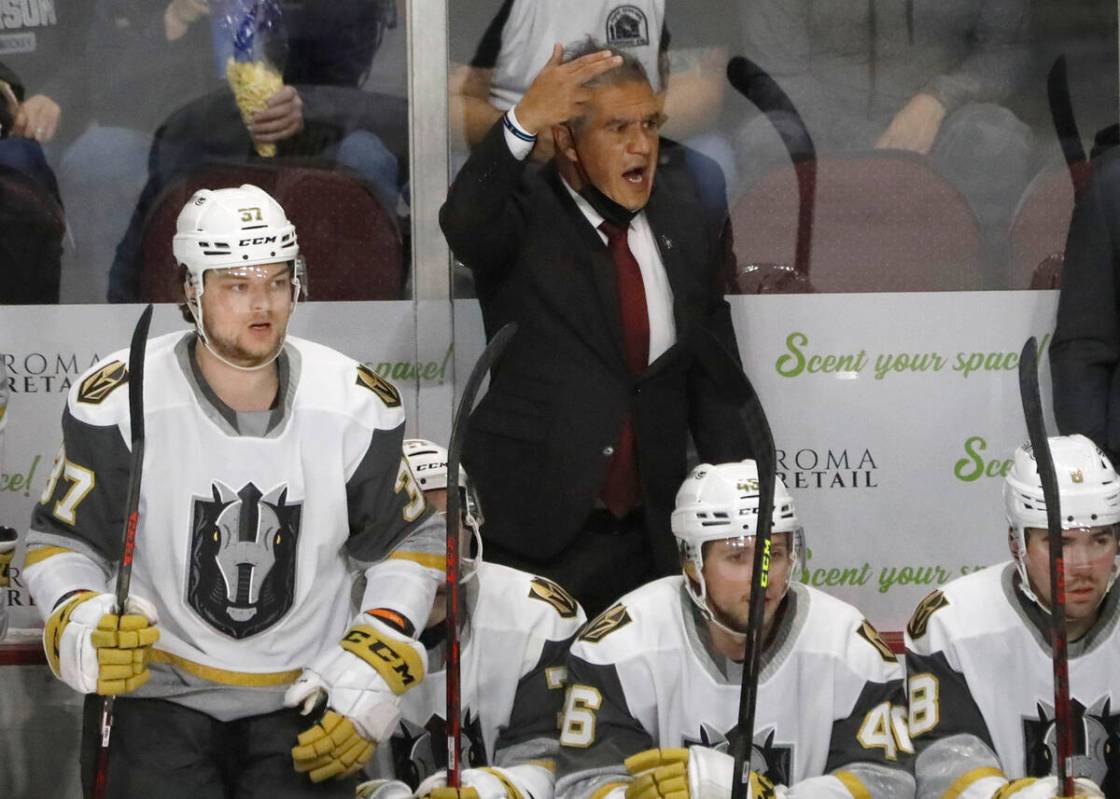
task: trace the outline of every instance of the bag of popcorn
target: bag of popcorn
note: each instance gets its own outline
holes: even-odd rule
[[[247,126],[251,124],[254,114],[266,107],[268,99],[283,87],[282,63],[287,44],[281,9],[278,0],[227,0],[222,6],[222,28],[230,32],[232,37],[232,51],[226,60],[225,73],[243,120]],[[275,157],[277,150],[276,143],[257,143],[254,148],[261,157]]]

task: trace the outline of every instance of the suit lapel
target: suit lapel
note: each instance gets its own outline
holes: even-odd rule
[[[687,332],[688,320],[686,313],[688,295],[693,291],[691,271],[685,255],[685,244],[678,235],[672,208],[666,206],[664,202],[659,202],[659,194],[656,185],[645,212],[673,294],[673,309],[678,341],[682,339]]]

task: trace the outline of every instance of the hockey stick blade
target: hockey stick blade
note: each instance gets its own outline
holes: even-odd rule
[[[1064,561],[1062,538],[1060,496],[1043,415],[1038,380],[1037,343],[1033,336],[1027,340],[1020,355],[1019,368],[1020,395],[1030,443],[1046,504],[1051,594],[1052,649],[1057,749],[1057,777],[1061,796],[1073,796],[1074,786],[1071,772],[1073,743],[1068,666],[1068,643],[1065,612]]]
[[[460,737],[461,717],[459,615],[460,610],[459,581],[460,554],[459,550],[460,504],[459,468],[465,430],[483,379],[489,373],[516,332],[517,324],[511,322],[502,327],[492,338],[475,364],[465,384],[453,422],[448,450],[447,483],[446,604],[447,652],[446,681],[447,783],[449,787],[457,789],[461,786]]]
[[[794,266],[796,273],[809,276],[811,267],[812,234],[815,210],[817,159],[815,147],[805,122],[789,97],[773,77],[760,66],[744,56],[731,57],[726,70],[727,78],[732,87],[761,111],[771,123],[781,139],[794,166],[798,185],[798,214]],[[796,135],[790,129],[790,123],[796,130]]]
[[[129,481],[121,554],[117,572],[116,603],[118,612],[124,614],[129,591],[137,526],[145,440],[143,391],[146,348],[153,308],[149,303],[136,323],[130,344],[128,368],[128,388],[131,447]],[[92,795],[94,799],[103,799],[107,788],[108,751],[113,722],[114,697],[110,695],[103,698],[99,742]]]

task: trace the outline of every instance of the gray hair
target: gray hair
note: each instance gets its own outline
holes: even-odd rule
[[[597,75],[582,85],[588,88],[612,86],[633,82],[643,83],[652,87],[647,71],[641,61],[628,51],[606,45],[590,36],[571,43],[565,47],[561,63],[568,63],[581,57],[605,50],[622,59],[618,66]],[[574,127],[578,127],[584,122],[583,117],[570,119],[570,124]]]

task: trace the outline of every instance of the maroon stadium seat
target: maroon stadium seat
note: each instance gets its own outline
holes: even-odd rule
[[[144,266],[141,284],[142,301],[176,302],[182,299],[171,248],[177,215],[192,193],[201,188],[227,188],[251,182],[272,194],[284,208],[297,231],[300,249],[308,264],[308,298],[313,301],[398,299],[400,294],[404,272],[401,238],[395,223],[363,182],[344,171],[287,165],[236,165],[210,164],[169,185],[156,202],[144,230],[140,253]]]
[[[972,290],[981,288],[981,241],[976,221],[964,197],[935,173],[921,156],[892,152],[874,152],[857,155],[832,155],[818,159],[808,279],[817,292],[836,292]],[[736,257],[740,264],[775,264],[794,265],[798,233],[798,190],[792,165],[772,170],[736,205],[732,213]]]
[[[1069,171],[1064,164],[1050,167],[1037,174],[1025,191],[1013,220],[1010,235],[1011,246],[1010,289],[1059,288],[1065,246],[1074,204],[1074,190]]]

